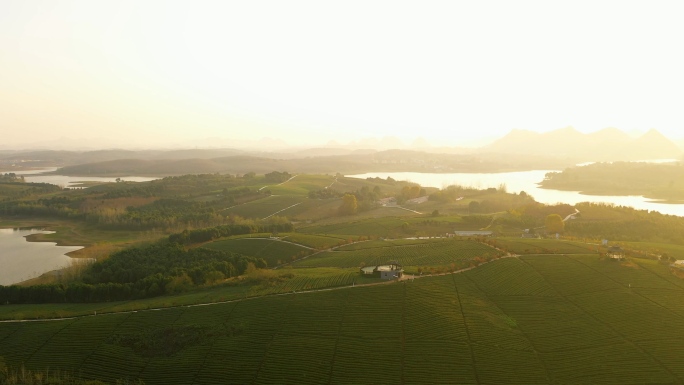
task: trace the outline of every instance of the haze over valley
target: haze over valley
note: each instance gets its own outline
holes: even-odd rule
[[[0,246],[0,385],[184,384],[684,384],[684,125],[684,58],[677,49],[684,33],[679,2],[578,1],[566,4],[537,1],[503,2],[290,2],[7,0],[0,2]]]

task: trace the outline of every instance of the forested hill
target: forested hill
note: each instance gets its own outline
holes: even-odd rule
[[[138,175],[171,175],[213,173],[227,173],[240,174],[249,172],[264,173],[278,169],[298,173],[338,173],[348,174],[372,172],[497,172],[537,169],[541,163],[547,167],[565,167],[574,162],[566,159],[553,159],[537,156],[506,156],[499,154],[437,154],[419,151],[399,150],[390,150],[377,152],[355,152],[351,154],[279,159],[268,157],[241,155],[203,159],[198,158],[186,159],[121,159],[67,166],[60,169],[56,172],[63,175],[100,175],[115,176]]]
[[[684,201],[684,166],[679,163],[658,164],[635,162],[615,162],[613,163],[598,163],[586,166],[568,168],[561,172],[548,173],[545,180],[540,185],[545,188],[574,191],[580,191],[587,194],[598,195],[641,195],[654,199],[658,199],[673,202],[679,202]]]

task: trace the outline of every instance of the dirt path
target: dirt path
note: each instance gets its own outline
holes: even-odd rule
[[[269,218],[279,213],[284,211],[301,204],[304,202],[300,202],[295,204],[294,204],[290,206],[280,210],[266,217],[262,218],[262,220],[268,219]]]
[[[290,181],[299,175],[295,175],[293,176],[287,180],[283,182],[276,185],[277,186],[279,186],[284,184]],[[267,185],[258,189],[257,191],[259,191],[263,190],[263,189],[274,185]]]
[[[396,208],[412,212],[418,214],[422,214],[424,213],[420,212],[414,210],[399,206],[384,206],[382,207],[389,208]]]
[[[291,244],[305,248],[311,250],[317,250],[313,248],[305,245],[293,242],[284,240],[287,236],[286,236],[282,238],[276,238],[258,237],[254,237],[236,238],[234,239],[257,240],[264,240],[262,239],[270,240],[276,242],[282,242]]]
[[[450,272],[436,274],[406,275],[397,280],[389,280],[378,282],[359,284],[352,283],[352,285],[325,288],[300,291],[296,291],[267,295],[270,296],[279,296],[296,295],[339,290],[350,289],[358,287],[363,287],[383,285],[387,285],[399,282],[405,283],[421,278],[458,274],[472,270],[476,268],[501,259],[508,258],[517,258],[519,255],[510,254],[466,268]],[[88,317],[105,316],[119,314],[128,314],[142,312],[157,311],[161,311],[178,308],[187,308],[203,306],[208,306],[252,300],[265,297],[266,296],[256,296],[247,298],[239,298],[231,300],[185,305],[127,311],[111,312],[96,314],[98,313],[70,317],[56,318],[29,319],[9,320],[0,320],[0,323],[46,322],[57,321],[80,319]]]

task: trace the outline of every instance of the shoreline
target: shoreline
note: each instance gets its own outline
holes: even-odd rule
[[[46,271],[36,276],[12,283],[6,286],[20,286],[41,284],[45,280],[57,275],[61,271],[65,270],[72,266],[74,261],[86,260],[87,257],[76,255],[87,247],[86,246],[80,245],[60,245],[57,241],[46,239],[42,239],[39,237],[56,233],[56,231],[48,228],[48,226],[15,226],[13,227],[0,227],[0,229],[6,230],[7,229],[23,231],[39,231],[39,233],[35,233],[22,236],[26,242],[35,243],[53,243],[55,247],[79,247],[78,249],[69,251],[62,254],[64,256],[70,258],[70,265],[59,268]]]
[[[605,191],[596,191],[575,189],[568,187],[564,188],[558,187],[547,187],[540,183],[538,186],[541,189],[552,191],[556,191],[575,192],[580,195],[587,196],[610,197],[635,197],[649,203],[679,205],[684,204],[684,197],[680,199],[672,199],[660,198],[656,196],[649,196],[646,191],[644,195],[638,192],[625,194],[624,193]]]

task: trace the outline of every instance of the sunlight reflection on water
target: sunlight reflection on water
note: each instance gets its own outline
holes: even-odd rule
[[[378,177],[384,179],[390,177],[396,180],[414,182],[426,187],[444,188],[450,185],[457,185],[482,189],[491,187],[497,188],[504,183],[508,192],[517,193],[524,191],[533,197],[538,202],[547,204],[564,203],[574,205],[581,202],[604,203],[632,207],[641,210],[657,211],[664,214],[684,216],[684,204],[668,204],[651,201],[641,196],[607,196],[585,195],[575,191],[566,191],[543,189],[537,185],[544,179],[546,173],[557,170],[535,170],[529,171],[498,173],[428,173],[406,172],[381,172],[352,175],[347,176],[361,179]]]

